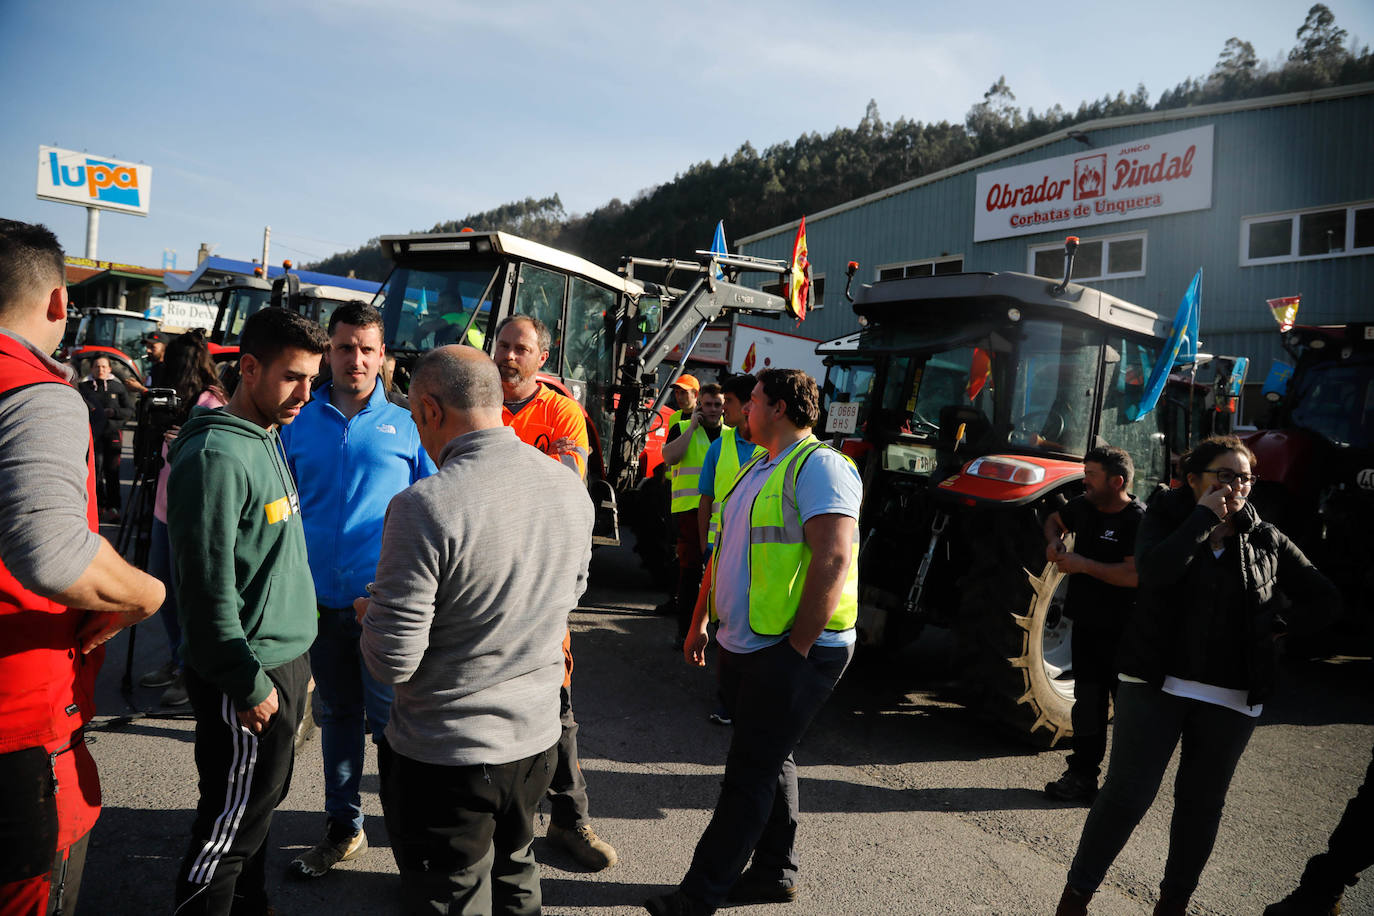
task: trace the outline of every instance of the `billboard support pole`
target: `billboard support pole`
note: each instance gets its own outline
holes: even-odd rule
[[[99,209],[95,207],[87,207],[87,218],[86,237],[85,258],[91,260],[98,260],[97,255],[99,228]]]

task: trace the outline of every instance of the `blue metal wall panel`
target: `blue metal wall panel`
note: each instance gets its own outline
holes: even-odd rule
[[[858,322],[843,297],[845,264],[852,259],[862,263],[855,280],[874,282],[878,265],[962,254],[966,270],[1028,270],[1028,249],[1074,232],[1085,239],[1143,230],[1147,239],[1146,274],[1142,277],[1094,282],[1093,286],[1171,317],[1195,270],[1204,268],[1201,338],[1207,351],[1251,356],[1253,380],[1261,381],[1271,359],[1284,357],[1265,299],[1301,293],[1300,322],[1314,324],[1374,319],[1374,254],[1249,267],[1240,267],[1241,219],[1255,215],[1374,200],[1374,88],[1350,96],[1195,117],[1181,111],[1178,117],[1090,130],[1093,146],[1101,148],[1208,124],[1214,125],[1213,202],[1208,210],[973,243],[976,171],[965,172],[808,222],[808,241],[815,272],[826,275],[826,305],[794,331],[821,340],[856,331]],[[991,164],[978,171],[994,170],[1083,151],[1077,141],[1061,140]],[[748,243],[745,254],[789,258],[796,227]]]

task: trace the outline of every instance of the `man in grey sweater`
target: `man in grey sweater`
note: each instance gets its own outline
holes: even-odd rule
[[[502,423],[502,383],[494,362],[475,348],[454,345],[435,349],[416,363],[409,403],[424,447],[440,470],[394,497],[388,508],[377,575],[369,598],[358,598],[363,659],[377,681],[395,685],[395,701],[379,754],[382,806],[402,882],[402,902],[407,912],[537,914],[542,903],[533,851],[532,815],[551,781],[560,729],[559,692],[563,677],[562,641],[569,615],[586,586],[594,510],[577,474],[522,442]]]

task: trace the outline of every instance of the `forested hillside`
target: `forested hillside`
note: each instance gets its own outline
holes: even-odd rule
[[[1021,111],[1005,78],[1000,78],[969,111],[962,124],[928,123],[901,118],[885,123],[872,100],[856,128],[838,128],[824,136],[814,132],[758,151],[750,142],[717,163],[701,162],[664,184],[642,191],[627,203],[616,198],[588,214],[567,214],[557,194],[539,199],[531,197],[416,231],[451,231],[464,227],[504,230],[562,248],[614,270],[621,255],[680,256],[706,245],[717,220],[724,218],[732,240],[1049,133],[1101,118],[1364,82],[1374,80],[1374,57],[1368,47],[1347,47],[1348,36],[1325,5],[1316,4],[1296,33],[1297,43],[1281,62],[1260,62],[1251,43],[1234,37],[1226,42],[1211,72],[1164,91],[1152,107],[1145,85],[1083,104],[1070,113],[1057,104],[1045,112]],[[374,238],[358,249],[332,256],[308,267],[315,270],[382,281],[388,267]]]

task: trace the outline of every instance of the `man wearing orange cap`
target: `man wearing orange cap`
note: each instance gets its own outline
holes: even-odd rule
[[[672,645],[679,650],[686,634],[701,579],[703,558],[698,521],[698,509],[700,501],[699,480],[706,452],[722,432],[723,395],[719,385],[711,384],[699,389],[696,407],[688,416],[671,427],[663,448],[663,460],[670,466],[671,510],[677,539],[678,575],[676,606],[677,632]]]
[[[690,419],[695,407],[700,387],[698,379],[693,375],[684,373],[675,380],[670,388],[673,403],[676,408],[669,416],[664,426],[668,438],[676,437],[679,422]],[[665,460],[663,467],[667,484],[667,502],[658,507],[664,529],[668,532],[667,536],[670,541],[676,542],[678,535],[678,525],[671,509],[672,493],[675,487],[675,465]],[[678,583],[674,581],[671,585],[673,589],[665,601],[655,608],[655,614],[667,616],[678,615],[678,597],[676,589]],[[685,612],[690,614],[690,608]]]

